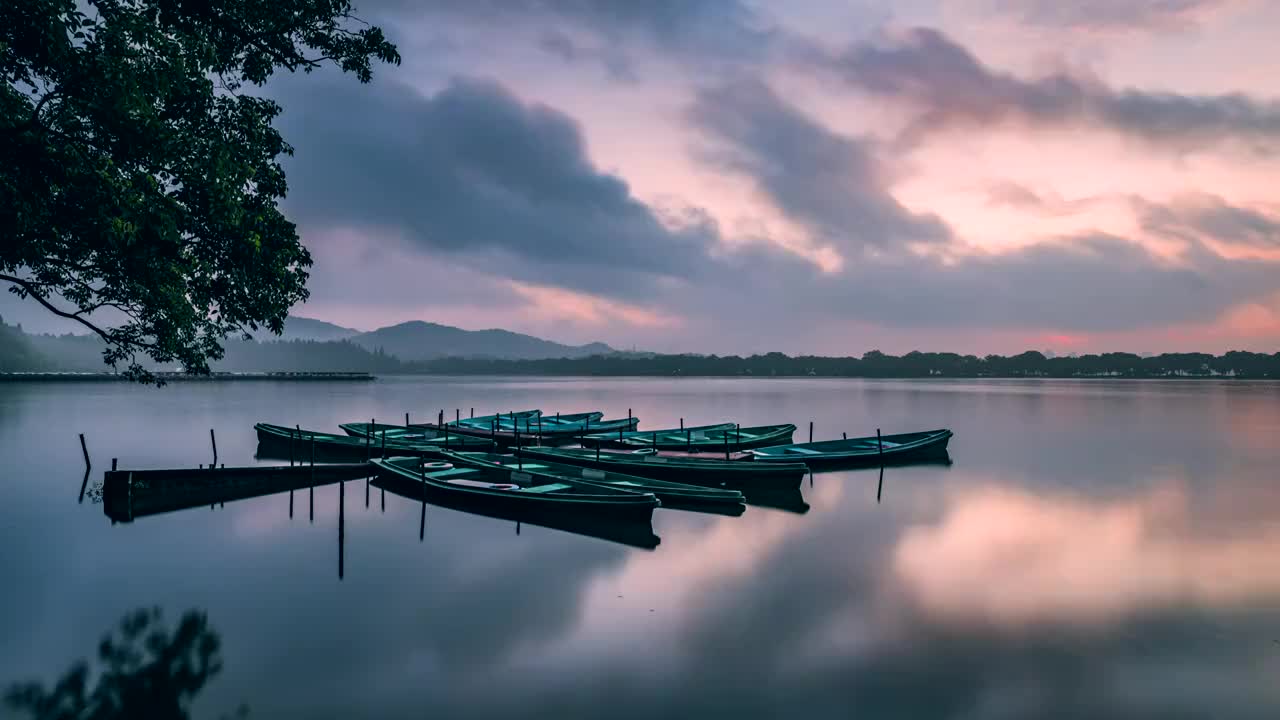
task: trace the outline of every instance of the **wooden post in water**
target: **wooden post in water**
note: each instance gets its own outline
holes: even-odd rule
[[[883,482],[884,472],[884,468],[883,463],[880,468],[879,479],[877,491],[877,503],[880,503]]]
[[[513,430],[515,445],[515,453],[517,460],[518,470],[522,470],[522,458],[519,427],[518,426]]]
[[[340,483],[340,503],[338,525],[338,543],[339,547],[338,570],[338,575],[340,580],[344,577],[344,564],[345,510],[345,480]]]
[[[385,458],[386,456],[386,430],[384,429],[381,433],[381,444],[380,457]]]
[[[213,455],[213,463],[211,464],[211,468],[216,467],[218,455],[217,450],[215,433],[213,427],[210,430],[210,436]]]
[[[111,468],[113,472],[117,470],[117,458],[112,458],[112,464]]]
[[[881,433],[881,429],[877,427],[877,439],[879,458],[882,469],[883,467],[883,447]]]
[[[86,468],[86,469],[91,468],[91,463],[87,449],[84,434],[80,432],[79,436],[79,440],[82,448],[82,452]]]
[[[729,439],[726,431],[723,436],[724,438],[724,445],[725,459],[726,461],[730,459]]]
[[[473,418],[474,418],[474,407],[470,408],[470,417]]]
[[[449,427],[447,424],[444,428],[444,447],[447,451],[449,448]]]
[[[679,419],[680,429],[684,429],[684,421],[682,417]]]
[[[847,439],[847,432],[842,432],[842,439],[848,440]]]
[[[372,418],[368,430],[365,434],[366,444],[366,462],[372,459],[371,450],[372,437],[374,432],[374,423]]]
[[[289,430],[290,436],[289,448],[290,454],[290,466],[292,467],[295,463],[295,440],[294,429]]]
[[[811,443],[813,442],[813,438],[814,422],[810,420],[809,425],[809,442]]]
[[[741,441],[740,424],[735,424],[735,435],[737,450],[741,452]]]
[[[438,427],[444,424],[444,412],[442,408],[438,414],[438,420],[437,425]]]
[[[294,500],[294,491],[290,489],[289,496],[289,517],[291,520],[293,516]]]
[[[455,423],[460,423],[460,408],[455,408]]]
[[[691,441],[691,431],[686,429],[686,452],[692,452]]]
[[[407,429],[410,425],[410,415],[407,411],[405,414],[405,426]]]

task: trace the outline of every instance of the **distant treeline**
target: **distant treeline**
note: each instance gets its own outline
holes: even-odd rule
[[[420,364],[412,371],[447,374],[647,376],[799,376],[909,378],[936,377],[1121,377],[1130,378],[1205,377],[1280,378],[1280,353],[1270,355],[1235,351],[1218,356],[1201,353],[1180,353],[1143,357],[1128,352],[1049,358],[1034,350],[1010,357],[911,352],[899,357],[873,351],[858,357],[789,356],[780,353],[746,356],[656,355],[647,357],[599,356],[577,359],[511,361],[475,359],[443,359]]]
[[[407,363],[377,348],[371,351],[348,341],[289,341],[259,342],[235,340],[227,342],[225,359],[213,364],[213,370],[228,372],[366,372],[377,375],[411,374],[599,376],[645,376],[868,377],[891,378],[947,377],[1055,377],[1191,378],[1224,377],[1280,379],[1280,355],[1232,351],[1220,356],[1198,353],[1179,353],[1142,357],[1128,352],[1049,358],[1035,350],[1009,357],[912,352],[898,357],[873,350],[859,357],[788,356],[779,352],[753,356],[677,355],[618,353],[570,359],[514,360],[483,358],[447,358]],[[0,372],[72,371],[99,372],[106,369],[101,360],[102,343],[92,336],[29,335],[0,321]],[[159,371],[179,368],[154,367]]]

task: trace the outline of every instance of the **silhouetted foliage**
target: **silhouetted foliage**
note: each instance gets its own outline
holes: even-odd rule
[[[398,62],[400,57],[381,31],[352,16],[351,0],[209,0],[10,0],[0,3],[0,233],[0,275],[20,297],[30,297],[55,314],[81,323],[105,340],[104,361],[113,367],[124,361],[131,378],[154,380],[137,358],[140,353],[160,363],[178,362],[193,372],[208,372],[208,361],[221,357],[226,335],[265,327],[280,334],[288,308],[305,299],[310,256],[277,206],[288,190],[278,157],[292,150],[271,124],[282,108],[272,101],[242,93],[246,85],[262,85],[278,68],[309,71],[331,61],[367,83],[373,61]]]
[[[187,718],[192,700],[221,669],[219,636],[209,625],[204,613],[193,611],[185,613],[172,633],[163,625],[159,608],[137,610],[123,618],[117,631],[104,636],[98,648],[97,669],[91,670],[89,661],[79,660],[49,689],[37,682],[19,684],[8,689],[4,698],[7,705],[35,720],[98,720],[135,719],[176,720]],[[237,716],[247,715],[247,709],[241,706]]]

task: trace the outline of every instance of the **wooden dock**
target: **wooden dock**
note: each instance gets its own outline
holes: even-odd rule
[[[165,382],[216,382],[239,381],[281,381],[285,382],[306,381],[372,381],[377,377],[367,372],[247,372],[243,373],[215,372],[206,375],[170,372],[158,372],[154,375]],[[103,372],[11,372],[0,374],[0,382],[96,382],[127,381],[122,374]]]
[[[104,472],[103,496],[105,513],[115,521],[129,522],[139,517],[325,485],[348,480],[371,477],[377,470],[367,462],[342,464],[186,469],[136,470],[117,470]]]

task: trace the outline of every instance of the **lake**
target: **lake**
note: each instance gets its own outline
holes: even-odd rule
[[[220,641],[223,670],[196,696],[194,717],[216,718],[246,704],[255,718],[533,717],[1064,718],[1280,718],[1280,384],[1206,381],[881,381],[810,379],[519,379],[415,377],[364,383],[178,383],[159,390],[114,383],[0,383],[0,454],[5,461],[0,529],[0,684],[39,679],[50,684],[77,659],[94,655],[99,638],[135,608],[158,606],[172,625],[188,610],[202,610]],[[659,508],[654,515],[655,550],[442,508],[368,488],[364,480],[172,513],[112,525],[91,491],[114,456],[127,469],[193,466],[211,461],[209,429],[216,429],[219,463],[254,464],[257,420],[337,432],[339,422],[424,420],[474,409],[477,415],[532,408],[639,416],[641,429],[730,420],[745,425],[790,422],[822,439],[949,427],[952,465],[878,469],[818,474],[803,484],[803,508],[749,507],[739,518]],[[84,433],[93,464],[89,493],[78,502],[84,470],[77,433]]]

